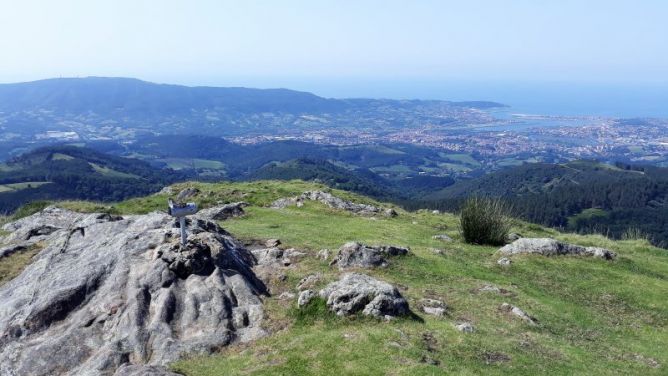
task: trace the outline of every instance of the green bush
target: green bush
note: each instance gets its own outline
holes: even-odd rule
[[[510,209],[504,202],[499,199],[486,198],[480,197],[470,197],[464,203],[461,209],[460,216],[460,228],[461,234],[465,242],[472,244],[487,245],[492,245],[496,246],[505,244],[510,229],[512,225],[512,220],[509,215]]]

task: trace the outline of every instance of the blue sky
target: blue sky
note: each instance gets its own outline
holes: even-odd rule
[[[546,82],[667,84],[668,78],[668,1],[524,0],[473,1],[385,0],[242,0],[236,1],[178,0],[0,0],[0,83],[63,76],[126,76],[161,82],[191,84],[300,87],[312,82],[334,85],[349,82]]]

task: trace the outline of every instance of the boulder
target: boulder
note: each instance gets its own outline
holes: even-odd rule
[[[432,238],[436,240],[439,240],[447,242],[452,242],[453,240],[451,237],[445,234],[442,234],[438,235],[434,235]]]
[[[170,371],[164,367],[155,366],[137,365],[130,365],[126,363],[119,368],[117,370],[113,375],[116,376],[181,376],[181,375]]]
[[[317,253],[317,257],[319,260],[326,261],[329,259],[330,254],[330,250],[328,249],[322,249]]]
[[[170,216],[159,212],[116,219],[102,214],[86,214],[50,207],[41,212],[6,225],[5,229],[12,232],[8,237],[16,241],[25,241],[25,235],[47,227],[53,228],[47,234],[41,231],[27,242],[39,238],[44,247],[20,275],[0,288],[0,375],[110,375],[117,371],[119,375],[148,374],[171,375],[161,368],[144,368],[140,366],[163,366],[187,354],[209,354],[233,342],[254,340],[266,334],[261,327],[263,312],[261,298],[267,289],[253,272],[253,256],[215,223],[202,220],[191,221],[187,246],[181,247],[179,232]]]
[[[352,315],[360,312],[365,315],[381,318],[390,318],[409,314],[409,307],[407,302],[395,287],[388,283],[373,278],[367,275],[355,273],[347,273],[339,280],[331,283],[319,292],[320,297],[326,300],[328,308],[339,316]]]
[[[521,309],[515,306],[511,305],[507,303],[503,303],[499,308],[502,312],[507,312],[513,315],[518,317],[523,320],[533,325],[537,324],[537,320],[529,315]]]
[[[322,277],[322,273],[314,273],[316,274],[311,274],[301,279],[299,283],[298,283],[296,287],[298,291],[301,291],[307,289],[313,288],[320,281]]]
[[[245,215],[245,212],[243,208],[249,206],[249,204],[245,202],[237,202],[218,206],[206,209],[200,210],[197,215],[197,216],[206,220],[224,221],[231,218],[238,217]]]
[[[513,261],[508,258],[505,257],[501,258],[497,261],[498,266],[499,265],[504,266],[509,266],[512,262]]]
[[[465,322],[455,326],[458,331],[466,333],[473,333],[475,330],[474,326],[470,323],[469,322]]]
[[[441,317],[445,315],[447,310],[447,305],[443,302],[439,300],[433,299],[424,298],[419,301],[419,305],[424,313],[434,316]]]
[[[523,238],[523,236],[521,234],[517,233],[509,233],[506,239],[509,242],[513,242],[519,239]]]
[[[280,244],[281,246],[281,241],[278,239],[269,239],[265,241],[265,246],[269,248],[276,247],[278,247]]]
[[[330,193],[321,191],[307,191],[296,197],[279,199],[273,202],[271,206],[272,208],[281,209],[290,206],[302,206],[305,201],[318,201],[332,208],[352,212],[361,215],[383,215],[389,217],[394,217],[398,215],[396,211],[390,208],[385,209],[371,205],[364,204],[360,204],[338,198]]]
[[[178,202],[184,202],[184,201],[197,195],[201,192],[200,191],[199,189],[192,187],[188,187],[190,188],[186,188],[179,192],[179,193],[176,198],[177,203]]]
[[[337,256],[332,263],[338,265],[339,269],[343,269],[357,267],[362,268],[385,267],[388,265],[387,257],[405,255],[409,252],[408,248],[389,246],[369,246],[356,242],[350,242],[343,245],[339,250]]]
[[[313,298],[317,296],[315,292],[311,290],[304,290],[299,294],[298,301],[298,307],[302,307],[309,304],[312,300]]]
[[[521,238],[499,249],[499,253],[504,255],[527,254],[539,254],[545,256],[570,255],[575,255],[592,256],[610,260],[615,258],[616,254],[609,250],[595,247],[587,247],[565,243],[549,238]]]

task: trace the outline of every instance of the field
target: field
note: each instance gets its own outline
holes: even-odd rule
[[[225,167],[224,163],[218,161],[212,160],[199,159],[179,158],[167,158],[156,160],[164,163],[170,168],[176,170],[189,169],[193,168],[198,169],[206,169],[223,170]]]
[[[5,192],[9,192],[16,191],[24,189],[35,188],[46,184],[50,184],[50,182],[44,182],[32,181],[34,182],[29,182],[15,183],[0,185],[0,193]]]
[[[397,218],[366,218],[327,208],[317,202],[279,210],[266,207],[275,199],[324,187],[304,182],[262,182],[211,184],[192,183],[176,185],[175,192],[187,186],[196,186],[202,191],[195,199],[204,207],[218,202],[248,201],[247,216],[219,223],[227,230],[242,240],[281,239],[285,247],[294,247],[305,251],[310,255],[286,270],[287,280],[271,285],[272,295],[266,299],[266,328],[273,334],[252,344],[232,346],[213,356],[187,358],[172,365],[173,369],[186,375],[434,375],[438,374],[489,375],[509,374],[522,375],[548,374],[553,375],[665,374],[668,363],[668,252],[653,247],[643,240],[612,241],[604,237],[566,234],[517,221],[514,230],[526,236],[551,237],[579,244],[606,247],[618,253],[616,261],[577,257],[516,256],[509,268],[497,265],[496,248],[461,243],[455,215],[422,211],[410,213],[399,209]],[[337,278],[341,272],[313,256],[322,248],[334,250],[351,240],[374,244],[388,244],[411,247],[411,255],[392,259],[389,268],[360,271],[397,285],[417,316],[387,322],[360,317],[339,318],[329,314],[318,299],[302,311],[295,308],[295,301],[277,299],[281,292],[291,290],[303,276],[317,272],[324,274],[318,288]],[[100,210],[123,214],[141,213],[164,208],[167,195],[154,195],[104,207],[93,203],[67,202],[60,205],[81,211]],[[418,300],[425,297],[440,299],[448,304],[448,314],[443,319],[427,315],[418,310]],[[530,325],[499,310],[503,301],[518,306],[537,319],[538,325]],[[476,329],[473,334],[456,331],[455,324],[470,321]],[[361,202],[374,203],[370,199],[334,190],[335,195]],[[448,243],[433,239],[435,234],[449,234],[455,241]],[[498,286],[500,292],[483,292],[478,289],[486,285]]]

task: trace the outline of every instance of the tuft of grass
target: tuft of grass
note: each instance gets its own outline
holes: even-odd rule
[[[52,204],[52,202],[46,201],[35,201],[22,206],[10,217],[10,220],[17,220],[29,216],[38,212],[42,210],[48,206]]]
[[[31,261],[34,256],[37,255],[42,248],[41,245],[35,245],[26,250],[9,256],[0,258],[0,287],[20,274]]]
[[[477,197],[471,197],[466,200],[461,208],[460,217],[460,224],[461,234],[464,240],[469,244],[490,245],[504,245],[512,224],[512,220],[509,215],[510,209],[501,199]]]

